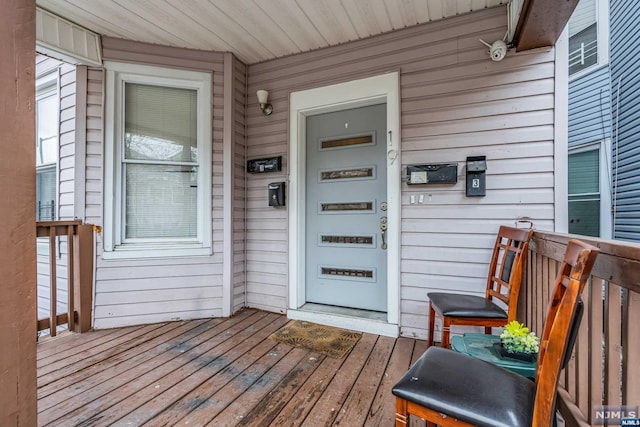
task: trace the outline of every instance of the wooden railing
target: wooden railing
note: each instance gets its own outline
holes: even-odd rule
[[[597,406],[638,406],[640,402],[640,245],[618,241],[597,239],[580,236],[535,231],[527,262],[524,285],[521,295],[519,319],[529,325],[537,332],[541,332],[549,298],[559,264],[563,257],[568,239],[577,238],[598,247],[600,252],[593,269],[589,283],[582,296],[585,305],[585,309],[572,358],[561,375],[557,406],[568,426],[584,426],[603,423],[595,417]]]
[[[49,329],[51,336],[55,336],[57,326],[67,324],[70,331],[83,332],[91,330],[92,291],[94,250],[93,226],[79,221],[48,221],[36,222],[36,237],[49,237],[49,294],[50,300],[49,317],[37,320],[37,331]],[[67,252],[68,268],[68,297],[66,313],[57,313],[57,241],[59,236],[66,236],[68,248]]]

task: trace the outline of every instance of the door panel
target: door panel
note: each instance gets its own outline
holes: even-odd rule
[[[306,192],[306,301],[310,302],[379,311],[387,311],[387,255],[381,227],[386,228],[386,104],[377,105],[307,117],[306,126],[307,141]]]

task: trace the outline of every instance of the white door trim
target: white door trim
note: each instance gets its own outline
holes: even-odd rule
[[[400,117],[399,72],[385,74],[338,84],[290,93],[290,122],[289,139],[290,143],[289,164],[289,295],[288,310],[297,310],[306,302],[305,291],[305,223],[306,135],[305,125],[307,116],[384,103],[387,107],[387,170],[388,236],[387,261],[388,265],[387,282],[387,325],[399,325],[400,279],[400,223],[401,203]],[[353,327],[353,323],[346,318],[335,326]]]

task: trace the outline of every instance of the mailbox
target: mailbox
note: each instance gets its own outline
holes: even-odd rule
[[[486,195],[486,171],[487,167],[486,160],[486,156],[476,156],[472,157],[467,157],[466,164],[466,197],[480,197]]]

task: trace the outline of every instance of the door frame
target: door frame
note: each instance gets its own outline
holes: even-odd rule
[[[317,88],[290,93],[289,145],[289,263],[288,316],[299,318],[299,308],[306,303],[306,286],[305,282],[306,262],[305,220],[306,158],[306,120],[308,116],[385,103],[387,107],[387,131],[385,135],[385,142],[387,146],[387,215],[388,219],[387,262],[387,323],[383,324],[339,316],[330,320],[333,325],[359,329],[368,332],[394,336],[398,335],[400,303],[400,240],[401,194],[400,123],[400,105],[399,72],[392,72],[385,74]]]

